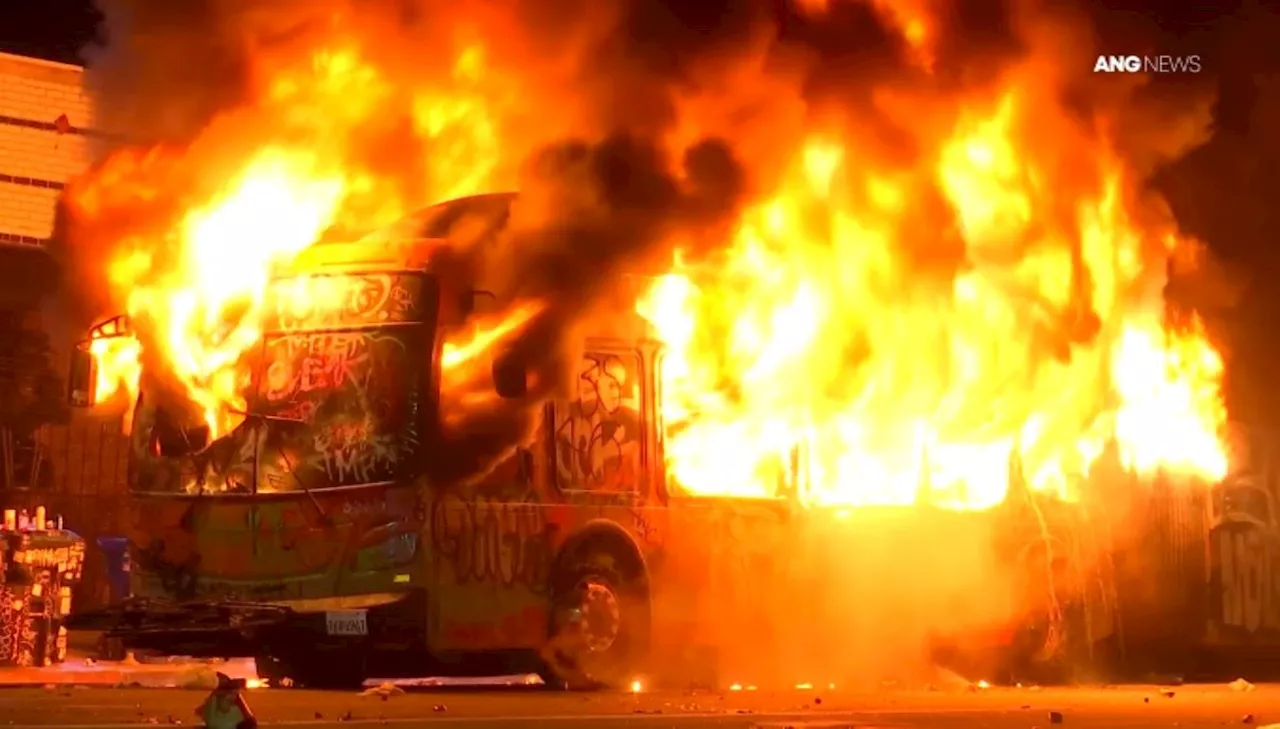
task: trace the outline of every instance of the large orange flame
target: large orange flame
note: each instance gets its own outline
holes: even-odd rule
[[[385,184],[358,166],[345,164],[353,128],[378,114],[377,102],[393,91],[385,79],[354,50],[317,51],[309,62],[271,79],[259,107],[248,111],[251,123],[266,115],[280,127],[243,129],[244,121],[230,119],[234,139],[251,150],[236,166],[221,159],[199,160],[224,177],[202,199],[197,196],[167,229],[138,240],[126,241],[108,272],[110,284],[150,348],[156,364],[182,387],[195,413],[216,439],[243,420],[248,372],[243,358],[261,339],[262,307],[272,272],[321,239],[323,233],[355,210],[365,219],[389,221],[405,212],[402,203]],[[440,141],[441,157],[428,166],[426,185],[446,198],[482,192],[497,157],[493,132],[468,85],[484,70],[480,48],[468,47],[453,70],[462,88],[454,95],[422,92],[413,102],[415,127],[425,137]],[[146,189],[148,165],[172,153],[156,148],[141,154],[121,153],[70,194],[72,205],[93,212],[109,195],[157,197],[162,191]],[[137,397],[144,346],[135,337],[96,340],[90,345],[98,364],[97,399],[103,403],[125,392],[131,401]],[[220,128],[207,134],[218,147]]]
[[[942,191],[964,247],[952,276],[932,274],[919,253],[946,257],[947,215],[935,220],[939,241],[918,241],[911,180],[896,181],[858,165],[855,146],[813,138],[799,150],[781,191],[743,216],[725,261],[713,267],[683,267],[658,281],[638,306],[667,346],[663,372],[665,454],[675,480],[690,493],[772,497],[788,479],[802,478],[803,498],[817,504],[910,504],[922,499],[947,508],[985,508],[1003,502],[1016,466],[1030,488],[1071,499],[1110,440],[1116,442],[1126,465],[1148,475],[1162,468],[1214,481],[1227,471],[1221,436],[1226,415],[1220,399],[1221,358],[1200,330],[1166,331],[1162,296],[1164,240],[1136,227],[1125,210],[1126,170],[1103,149],[1096,150],[1096,194],[1075,201],[1071,216],[1055,217],[1062,202],[1032,149],[1017,146],[1019,98],[1014,90],[986,118],[963,120],[934,157],[928,173]]]
[[[1166,259],[1180,244],[1168,226],[1139,222],[1139,180],[1102,133],[1083,132],[1032,73],[992,81],[1002,93],[966,100],[941,92],[930,103],[878,92],[876,107],[895,110],[919,149],[914,165],[888,165],[854,121],[830,122],[789,95],[768,98],[782,82],[749,68],[726,71],[703,97],[681,99],[670,156],[678,160],[685,142],[709,133],[726,134],[765,191],[742,210],[723,249],[687,263],[677,255],[672,272],[658,278],[635,305],[665,345],[661,408],[665,455],[673,481],[692,494],[767,497],[800,477],[807,503],[829,505],[932,503],[953,508],[986,508],[1003,501],[1016,470],[1031,488],[1069,499],[1112,441],[1130,468],[1146,474],[1162,469],[1209,479],[1223,476],[1221,358],[1198,325],[1173,331],[1165,323],[1162,290]],[[487,89],[495,41],[463,49],[441,87],[408,88],[355,50],[316,49],[300,67],[272,68],[252,105],[207,130],[203,144],[177,154],[200,181],[174,195],[182,212],[121,245],[108,277],[118,300],[148,337],[96,341],[102,398],[137,391],[141,357],[178,383],[215,438],[239,422],[245,381],[244,355],[261,339],[260,311],[271,272],[338,226],[367,228],[434,201],[504,188],[503,161],[532,147],[508,138],[513,94]],[[413,133],[436,142],[416,191],[362,161],[360,136],[390,98],[412,96]],[[164,198],[166,179],[147,176],[147,164],[170,152],[152,151],[138,159],[116,158],[68,193],[73,204],[92,212],[112,197]],[[936,28],[918,6],[878,3],[923,75],[934,69]],[[446,366],[461,367],[542,310],[538,302],[520,301],[468,341],[446,344]],[[724,129],[745,108],[793,108],[802,128]],[[539,119],[575,113],[571,100],[533,99]],[[553,120],[544,138],[590,125]],[[830,12],[833,0],[811,0],[802,6],[815,16]],[[726,87],[739,104],[719,103]]]

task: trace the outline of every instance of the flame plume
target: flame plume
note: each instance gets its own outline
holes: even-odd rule
[[[1168,327],[1162,292],[1167,258],[1187,244],[1142,189],[1153,164],[1194,142],[1202,124],[1139,107],[1127,88],[1081,90],[1093,50],[1049,19],[981,3],[952,12],[928,3],[609,2],[591,7],[506,0],[487,7],[323,0],[263,10],[235,2],[149,15],[138,5],[101,61],[103,119],[127,120],[157,143],[117,150],[66,191],[66,240],[89,277],[84,287],[135,321],[139,339],[98,344],[102,397],[137,391],[140,371],[160,373],[216,439],[240,422],[249,351],[261,340],[261,306],[271,271],[318,241],[371,231],[425,205],[471,193],[521,189],[501,260],[485,267],[511,311],[494,314],[495,330],[458,333],[445,349],[459,372],[487,346],[519,347],[562,368],[560,337],[629,266],[666,267],[634,305],[665,346],[662,424],[667,465],[679,488],[700,495],[772,496],[798,464],[806,475],[804,500],[819,505],[932,503],[958,509],[984,509],[1004,500],[1014,460],[1031,488],[1070,500],[1110,442],[1138,473],[1169,470],[1211,480],[1223,476],[1221,358],[1201,325]],[[1134,124],[1189,132],[1136,149]],[[136,99],[110,95],[125,77],[142,82]],[[221,62],[187,68],[193,48]]]

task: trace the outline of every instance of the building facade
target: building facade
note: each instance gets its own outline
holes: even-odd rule
[[[56,200],[67,180],[87,167],[92,158],[94,137],[91,103],[85,91],[81,67],[0,53],[0,244],[38,246],[51,237]]]
[[[67,350],[75,336],[56,313],[57,267],[45,247],[54,232],[57,200],[67,181],[89,167],[103,136],[94,131],[91,99],[86,92],[82,67],[0,53],[0,324],[19,319],[49,336],[51,368],[60,376],[65,371]],[[51,514],[64,515],[67,526],[85,536],[91,548],[85,586],[77,594],[80,606],[99,604],[104,597],[104,566],[93,541],[119,532],[119,504],[125,480],[125,442],[117,413],[72,413],[69,422],[43,425],[34,435],[15,431],[8,423],[0,423],[0,507],[18,509],[45,506]],[[5,370],[13,368],[0,348],[0,379],[19,376]],[[14,338],[7,329],[3,338]]]

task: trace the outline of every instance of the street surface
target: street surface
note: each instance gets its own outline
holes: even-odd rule
[[[1201,686],[1056,689],[996,688],[971,690],[846,692],[813,690],[578,694],[532,689],[439,690],[379,695],[276,689],[248,690],[246,700],[264,725],[345,729],[356,726],[380,726],[484,729],[490,727],[537,727],[586,729],[590,727],[680,727],[801,728],[873,727],[965,729],[1050,727],[1059,714],[1062,727],[1196,728],[1232,725],[1263,727],[1274,721],[1280,729],[1280,685],[1263,685],[1240,691],[1223,684]],[[193,712],[206,695],[203,690],[50,686],[43,688],[0,688],[0,726],[29,727],[96,728],[199,724]]]

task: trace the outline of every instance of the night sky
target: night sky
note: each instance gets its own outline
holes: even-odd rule
[[[1201,302],[1213,329],[1222,336],[1231,360],[1230,402],[1234,417],[1280,426],[1280,388],[1272,384],[1280,352],[1280,287],[1273,285],[1280,275],[1280,181],[1280,131],[1280,12],[1251,2],[1185,0],[1160,4],[1130,0],[1101,2],[1099,38],[1122,48],[1127,28],[1158,29],[1170,52],[1199,53],[1219,94],[1213,139],[1158,175],[1153,182],[1165,194],[1185,232],[1206,240],[1239,289],[1229,301]],[[0,50],[70,63],[81,63],[80,49],[95,39],[98,15],[90,0],[0,0]]]
[[[7,0],[0,3],[0,51],[43,58],[68,63],[82,63],[79,50],[94,40],[100,17],[91,0]]]

